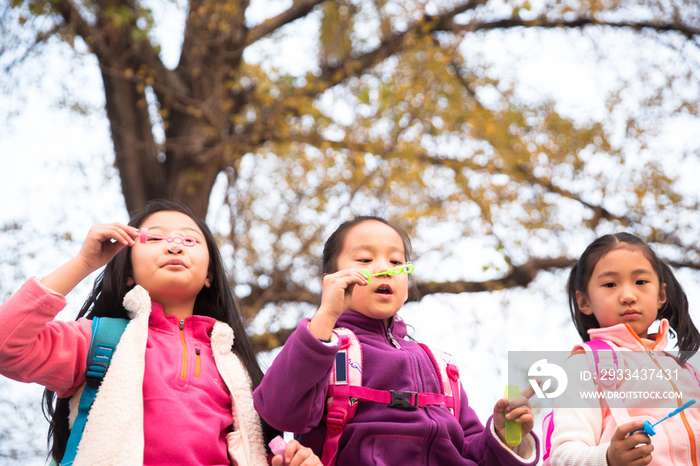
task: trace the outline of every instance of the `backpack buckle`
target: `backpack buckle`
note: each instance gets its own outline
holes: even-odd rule
[[[389,407],[404,409],[416,409],[417,397],[412,396],[417,394],[417,392],[409,391],[400,391],[388,390],[391,394],[391,402],[389,403]]]
[[[340,408],[335,408],[328,411],[326,419],[327,429],[332,432],[337,433],[342,431],[348,420],[348,411],[344,409]]]

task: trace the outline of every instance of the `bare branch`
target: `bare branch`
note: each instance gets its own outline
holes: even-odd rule
[[[404,31],[384,39],[376,49],[356,57],[344,57],[341,61],[342,65],[336,66],[324,65],[321,70],[320,75],[309,82],[308,86],[288,97],[301,96],[313,97],[353,76],[359,76],[366,70],[382,62],[391,56],[403,51],[407,46],[407,39],[414,35],[420,38],[431,35],[433,31],[447,30],[456,15],[475,8],[480,5],[485,4],[487,0],[470,0],[441,15],[425,16]]]
[[[259,25],[249,30],[248,35],[246,39],[245,46],[246,47],[254,43],[263,37],[290,23],[307,15],[318,5],[327,0],[303,0],[294,3],[289,9],[275,17],[267,19]],[[230,53],[242,54],[243,48],[239,49]]]
[[[590,17],[582,17],[571,20],[552,20],[544,17],[531,20],[525,20],[517,18],[512,18],[495,21],[475,21],[464,24],[460,24],[453,22],[439,22],[440,30],[449,31],[454,33],[463,32],[474,32],[480,30],[511,29],[516,27],[545,28],[553,29],[558,28],[581,28],[592,25],[597,26],[606,26],[618,28],[628,28],[638,31],[649,29],[659,32],[677,32],[692,40],[696,36],[700,34],[700,29],[676,22],[670,23],[660,22],[656,23],[648,22],[622,21],[618,22],[598,20]]]
[[[478,282],[461,281],[455,282],[441,282],[419,283],[418,288],[422,296],[437,293],[449,293],[451,294],[473,292],[495,291],[509,288],[522,287],[528,286],[535,278],[538,272],[545,270],[560,269],[572,266],[577,260],[564,257],[558,258],[532,258],[522,265],[513,267],[506,277]]]

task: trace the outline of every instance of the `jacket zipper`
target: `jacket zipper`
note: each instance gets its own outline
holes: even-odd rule
[[[184,318],[181,318],[179,322],[181,342],[183,347],[183,356],[181,373],[180,377],[185,380],[187,371],[187,364],[188,352],[185,340],[184,327],[185,323]]]
[[[388,326],[386,331],[387,337],[389,341],[395,348],[400,349],[402,348],[393,336]]]
[[[698,466],[696,455],[696,444],[692,428],[690,426],[684,411],[679,414],[689,438],[691,459],[693,466]],[[626,324],[627,328],[639,342],[645,350],[647,354],[663,374],[663,370],[653,354],[652,350],[647,349],[639,337],[629,324]],[[668,380],[677,396],[679,392],[677,387],[670,378]],[[682,404],[681,400],[676,396],[677,403],[680,408]],[[652,349],[656,346],[654,345]]]

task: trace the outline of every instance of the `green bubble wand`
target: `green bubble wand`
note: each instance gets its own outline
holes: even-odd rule
[[[361,271],[367,278],[369,286],[372,277],[384,275],[388,276],[399,275],[403,273],[406,274],[412,273],[415,269],[414,265],[408,262],[407,264],[395,267],[387,270],[383,272],[374,274],[370,274],[368,269],[362,269]]]

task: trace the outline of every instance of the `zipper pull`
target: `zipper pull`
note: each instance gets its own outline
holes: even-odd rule
[[[184,329],[184,325],[185,323],[184,318],[181,318],[179,322],[180,330],[183,330]]]
[[[647,350],[647,352],[649,356],[654,362],[658,364],[658,362],[654,356],[652,350]]]
[[[401,347],[397,341],[396,341],[391,332],[390,329],[387,328],[387,336],[390,342],[395,348],[400,349],[401,349]]]

